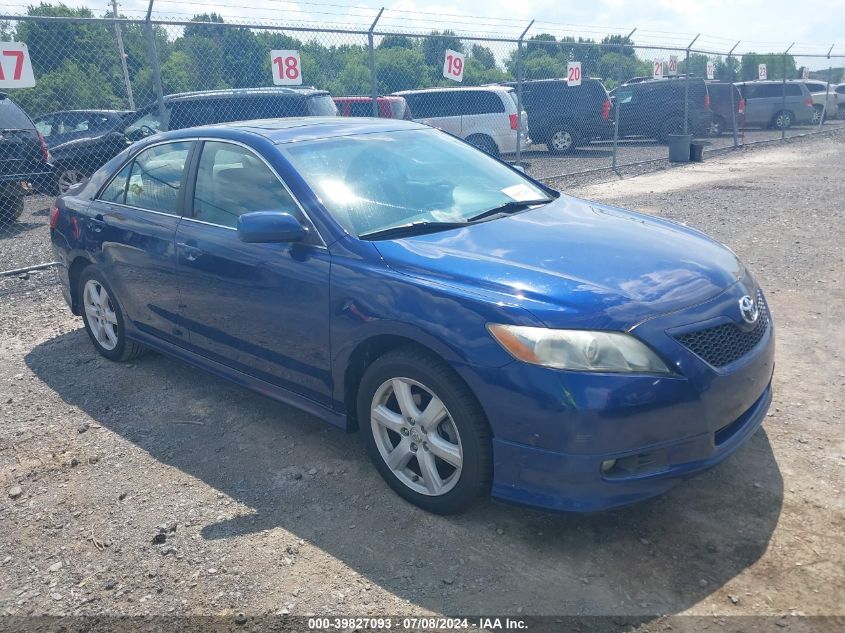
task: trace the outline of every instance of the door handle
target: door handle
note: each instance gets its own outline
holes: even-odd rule
[[[194,244],[190,243],[178,242],[177,246],[182,252],[184,256],[187,261],[194,261],[198,259],[198,258],[205,252]]]

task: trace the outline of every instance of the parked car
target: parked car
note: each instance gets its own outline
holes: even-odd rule
[[[600,80],[584,78],[579,86],[569,86],[565,79],[553,79],[525,81],[522,85],[523,106],[528,116],[528,133],[533,142],[545,144],[551,153],[564,154],[596,138],[605,138],[612,134],[611,101],[606,89]],[[517,82],[510,82],[502,84],[516,90]]]
[[[668,78],[621,85],[610,92],[615,107],[619,107],[619,136],[637,136],[653,138],[666,143],[669,135],[683,133],[686,94],[689,90],[689,99],[687,111],[688,130],[692,135],[701,137],[709,135],[713,119],[707,85],[703,79]]]
[[[24,198],[28,192],[27,185],[41,191],[49,187],[53,177],[53,170],[50,154],[46,144],[30,118],[8,95],[0,92],[0,230],[5,225],[18,219],[24,210]]]
[[[413,120],[443,130],[461,138],[492,155],[506,154],[516,152],[517,131],[520,127],[515,95],[512,89],[500,86],[437,88],[393,93],[405,98],[410,108]],[[527,131],[528,118],[523,110],[520,142],[523,149],[532,144]]]
[[[747,126],[757,126],[765,128],[787,129],[794,125],[804,125],[811,124],[814,116],[813,98],[805,84],[798,82],[768,80],[742,82],[736,84],[745,100],[746,109],[745,122]]]
[[[95,349],[107,359],[125,362],[150,347],[307,411],[342,428],[361,430],[377,470],[400,496],[434,513],[457,512],[484,495],[558,510],[595,511],[648,498],[724,460],[757,431],[771,402],[775,333],[762,289],[729,248],[693,229],[669,221],[563,195],[446,133],[403,120],[317,118],[239,123],[170,132],[133,145],[56,203],[50,214],[50,231],[64,297],[82,321]]]
[[[362,96],[346,96],[342,97],[332,97],[338,109],[338,115],[350,117],[373,117],[372,97]],[[378,96],[377,99],[378,117],[411,120],[411,112],[404,98],[396,96]]]
[[[736,86],[728,82],[714,81],[708,81],[707,86],[710,102],[710,109],[713,115],[710,133],[714,136],[718,136],[728,131],[732,131],[735,124],[738,130],[745,126],[745,103],[739,90]]]
[[[77,110],[56,112],[39,117],[34,120],[35,125],[46,141],[55,165],[55,182],[54,193],[62,193],[88,176],[110,159],[126,148],[128,142],[123,132],[127,119],[134,111],[100,110]]]
[[[831,118],[836,118],[838,115],[838,98],[835,89],[835,85],[831,86],[827,82],[809,81],[802,81],[807,87],[813,99],[814,115],[812,121],[813,125],[819,125],[824,119]]]
[[[831,87],[836,91],[837,97],[837,102],[839,114],[839,119],[845,118],[845,83]]]

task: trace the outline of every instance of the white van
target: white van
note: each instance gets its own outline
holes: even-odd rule
[[[516,94],[512,88],[497,86],[437,88],[393,93],[406,98],[413,120],[438,128],[464,139],[492,155],[515,153],[517,143],[517,130],[521,127],[521,148],[525,150],[531,143],[527,131],[527,115],[524,110],[521,114],[522,126],[518,125]]]

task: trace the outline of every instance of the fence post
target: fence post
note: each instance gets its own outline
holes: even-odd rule
[[[685,64],[685,83],[684,106],[684,124],[683,131],[684,135],[689,134],[689,93],[690,77],[691,73],[690,66],[690,49],[700,36],[698,33],[686,49]]]
[[[786,108],[786,69],[787,57],[789,50],[794,46],[794,42],[783,52],[783,70],[782,89],[783,93],[782,98],[782,106],[781,117],[785,116]],[[786,128],[783,123],[786,119],[781,118],[782,123],[781,126],[781,140],[785,140],[785,132]]]
[[[830,56],[833,48],[835,44],[832,44],[826,56],[829,62],[829,67],[828,71],[826,87],[825,100],[823,108],[822,116],[819,123],[819,130],[821,130],[823,124],[827,114],[826,110],[830,95],[830,87],[832,72],[832,66],[830,62]],[[836,115],[839,113],[834,113],[832,114]]]
[[[111,4],[113,9],[114,27],[116,37],[118,46],[122,69],[123,76],[128,99],[129,109],[136,110],[134,98],[126,61],[126,57],[123,40],[118,18],[117,0],[112,0]]]
[[[159,62],[156,49],[153,30],[151,22],[151,14],[153,7],[154,0],[150,0],[145,22],[145,31],[149,56],[152,68],[153,82],[157,97],[159,116],[163,124],[165,115],[163,90],[161,80]]]
[[[521,166],[521,144],[522,122],[523,100],[522,94],[523,88],[523,75],[522,58],[523,40],[528,31],[534,23],[533,18],[521,34],[518,40],[517,57],[517,122],[516,157],[516,164]]]
[[[732,55],[734,50],[736,49],[740,42],[739,40],[729,52],[727,58],[727,62],[730,75],[730,88],[729,90],[730,94],[732,120],[733,142],[734,148],[735,150],[738,146],[737,117],[736,116],[736,105],[734,99],[734,73],[732,63]]]
[[[613,171],[617,171],[617,154],[619,131],[619,122],[621,105],[617,101],[613,103],[614,115],[614,131],[613,138],[612,167]],[[630,42],[633,48],[633,43],[631,39],[637,28],[635,27],[620,43],[620,49],[619,47],[620,56],[624,56],[624,47],[626,42]],[[622,64],[620,59],[617,76],[619,85],[622,85]]]
[[[381,16],[384,11],[384,7],[382,7],[372,23],[368,32],[369,64],[371,83],[371,92],[373,117],[379,117],[378,98],[378,88],[376,70],[376,66],[374,42],[374,30]]]

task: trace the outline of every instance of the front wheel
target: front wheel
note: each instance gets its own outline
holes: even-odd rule
[[[466,140],[469,143],[488,154],[495,156],[499,156],[499,149],[497,144],[491,137],[481,134],[469,136]]]
[[[565,125],[557,128],[550,133],[546,142],[549,152],[553,154],[564,155],[572,152],[576,148],[578,138],[576,132],[570,127]]]
[[[790,112],[786,111],[779,111],[774,117],[772,123],[772,128],[779,130],[784,130],[789,129],[792,125],[792,116]]]
[[[439,514],[450,514],[465,510],[480,496],[489,492],[492,470],[491,434],[483,411],[463,381],[445,363],[425,352],[414,348],[403,348],[388,353],[374,361],[363,376],[358,395],[358,416],[371,458],[382,477],[403,498],[428,511]]]
[[[824,107],[820,105],[814,105],[813,108],[812,124],[816,126],[820,125],[824,119]]]
[[[127,338],[125,332],[125,319],[121,308],[113,292],[99,271],[90,265],[81,272],[79,284],[79,299],[85,328],[96,350],[107,359],[115,361],[126,361],[140,356],[144,350],[142,346]]]

